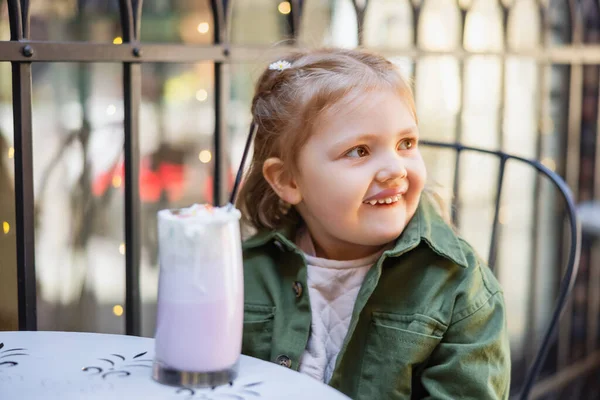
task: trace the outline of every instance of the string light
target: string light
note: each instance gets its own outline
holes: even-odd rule
[[[120,176],[116,175],[112,177],[112,184],[114,188],[118,188],[120,187],[122,183],[122,179]]]
[[[197,27],[197,29],[200,34],[207,34],[210,28],[209,24],[206,22],[201,22]]]
[[[196,99],[201,102],[205,101],[208,97],[208,93],[206,90],[202,89],[201,89],[196,92]]]
[[[120,305],[116,305],[113,307],[113,311],[114,315],[118,316],[122,316],[124,311],[122,306]]]
[[[290,13],[291,11],[291,6],[290,2],[286,1],[282,1],[284,2],[279,3],[278,7],[278,11],[282,14],[286,15]]]
[[[198,159],[203,163],[208,163],[211,161],[212,157],[212,153],[208,150],[202,150],[199,154]]]

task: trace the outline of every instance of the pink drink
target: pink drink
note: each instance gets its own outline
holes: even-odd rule
[[[237,364],[241,351],[243,319],[243,272],[239,224],[240,212],[233,208],[216,208],[196,205],[179,211],[165,210],[158,212],[160,272],[159,279],[157,324],[155,342],[155,355],[154,378],[161,383],[190,386],[213,386],[230,382],[237,374]]]
[[[224,298],[211,303],[181,304],[170,303],[166,302],[159,304],[156,337],[156,357],[166,364],[185,371],[205,372],[225,370],[235,364],[241,352],[241,346],[242,334],[241,330],[230,328],[237,326],[244,316],[239,307],[232,307],[233,303]],[[241,298],[236,302],[244,302]]]

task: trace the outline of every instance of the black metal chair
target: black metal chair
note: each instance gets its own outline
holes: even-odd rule
[[[498,225],[500,202],[504,180],[506,161],[514,160],[534,168],[538,173],[551,181],[564,199],[565,203],[565,210],[568,216],[568,234],[570,240],[567,263],[564,273],[560,283],[557,301],[549,325],[546,329],[541,344],[534,358],[533,364],[529,367],[518,398],[523,400],[528,399],[532,388],[540,372],[547,355],[559,321],[560,316],[565,307],[577,275],[581,245],[581,231],[577,216],[575,205],[568,186],[560,176],[543,165],[538,161],[532,160],[502,152],[466,146],[458,143],[449,143],[430,141],[420,141],[422,146],[454,150],[457,154],[453,187],[456,194],[459,180],[458,176],[460,156],[465,152],[484,154],[499,159],[500,164],[497,185],[493,223],[488,261],[488,265],[493,269],[496,257],[498,236]]]

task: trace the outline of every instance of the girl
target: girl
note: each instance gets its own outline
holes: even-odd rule
[[[419,135],[412,91],[393,64],[381,57],[361,51],[345,50],[320,50],[294,54],[270,65],[260,78],[252,104],[252,116],[257,126],[253,158],[238,200],[246,224],[258,232],[244,243],[245,295],[243,353],[297,370],[325,382],[354,399],[507,399],[509,394],[510,356],[502,291],[496,279],[467,243],[455,234],[424,190],[426,171],[418,146]]]

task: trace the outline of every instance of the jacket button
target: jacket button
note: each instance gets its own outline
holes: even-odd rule
[[[276,359],[276,363],[287,368],[291,368],[291,364],[292,364],[291,360],[288,356],[284,355],[279,355]]]
[[[302,296],[303,290],[302,284],[298,281],[295,281],[293,284],[293,288],[296,298],[298,298]]]

